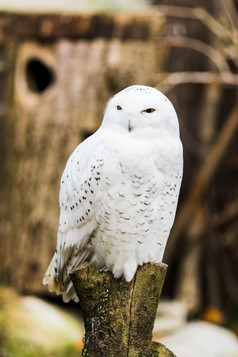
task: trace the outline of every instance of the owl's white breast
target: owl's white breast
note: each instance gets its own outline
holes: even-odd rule
[[[107,134],[103,133],[106,139],[96,155],[103,157],[103,166],[100,175],[100,183],[97,198],[96,220],[98,227],[96,234],[92,241],[94,251],[93,262],[98,266],[107,266],[117,277],[124,273],[128,281],[134,273],[134,268],[149,261],[161,262],[169,233],[173,223],[176,209],[181,179],[182,148],[178,138],[170,139],[168,144],[168,139],[152,140],[138,140],[131,136],[121,137],[113,133]],[[130,269],[126,268],[129,264]]]

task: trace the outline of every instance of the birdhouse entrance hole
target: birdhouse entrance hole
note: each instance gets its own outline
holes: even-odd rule
[[[52,85],[54,81],[54,74],[53,70],[40,59],[34,58],[32,58],[27,62],[26,67],[26,78],[29,89],[35,93],[42,93]]]

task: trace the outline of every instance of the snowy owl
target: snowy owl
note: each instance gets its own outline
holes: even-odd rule
[[[43,279],[43,284],[48,284],[50,290],[63,295],[63,299],[66,303],[71,299],[78,301],[69,274],[85,261],[91,262],[98,268],[108,268],[116,278],[123,276],[128,283],[134,276],[138,266],[148,262],[161,263],[167,240],[174,221],[183,170],[183,150],[179,135],[179,126],[176,113],[170,101],[157,89],[145,86],[135,85],[124,89],[109,100],[100,128],[76,148],[69,158],[62,176],[60,192],[60,216],[56,251]]]

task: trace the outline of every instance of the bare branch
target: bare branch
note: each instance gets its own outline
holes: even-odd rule
[[[217,50],[213,47],[199,40],[192,38],[180,36],[167,36],[162,39],[161,39],[160,43],[166,43],[167,46],[179,47],[183,47],[191,49],[201,53],[207,57],[213,62],[219,71],[220,72],[226,71],[228,72],[229,71],[229,67],[227,64],[225,57],[221,55],[220,51]]]
[[[209,226],[214,229],[215,228],[217,228],[237,218],[238,216],[238,199],[232,202],[227,204],[222,211],[215,214],[214,214],[209,223]]]
[[[229,86],[236,87],[238,86],[238,75],[227,72],[216,73],[208,72],[176,72],[172,73],[162,73],[157,76],[158,80],[157,88],[165,87],[165,92],[168,92],[172,88],[180,84],[189,84],[193,83],[206,84],[214,83],[217,84],[221,84],[225,86]]]
[[[221,0],[222,6],[223,4],[224,12],[225,13],[230,25],[230,30],[233,36],[235,35],[235,30],[238,24],[237,17],[237,11],[233,0]]]
[[[162,13],[169,17],[176,17],[200,20],[212,33],[222,41],[225,42],[233,42],[233,39],[229,30],[228,30],[222,25],[212,16],[204,9],[202,8],[193,8],[178,6],[159,5],[155,7]]]

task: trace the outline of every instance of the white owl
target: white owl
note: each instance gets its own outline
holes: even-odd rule
[[[82,263],[86,261],[92,262],[97,268],[105,267],[113,272],[115,279],[123,275],[128,283],[133,278],[138,266],[148,262],[161,263],[169,233],[174,221],[183,170],[183,161],[182,146],[179,135],[179,126],[176,113],[170,101],[159,91],[151,87],[135,85],[124,89],[109,100],[101,126],[96,132],[77,147],[68,160],[61,180],[60,197],[60,214],[57,247],[56,251],[44,277],[43,284],[49,284],[49,290],[63,295],[63,299],[66,303],[71,299],[77,299],[69,274]]]

